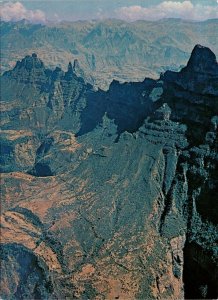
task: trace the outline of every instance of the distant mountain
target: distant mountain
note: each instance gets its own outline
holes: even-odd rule
[[[114,19],[102,21],[80,21],[72,23],[68,22],[59,24],[41,25],[32,25],[22,21],[15,23],[5,22],[1,22],[1,39],[2,71],[9,69],[13,66],[17,60],[28,54],[36,52],[49,68],[59,66],[66,70],[69,61],[77,59],[87,81],[106,90],[113,79],[121,81],[142,81],[146,77],[158,78],[160,73],[170,69],[176,71],[186,64],[194,45],[198,43],[202,44],[211,48],[216,55],[218,55],[218,20],[210,20],[202,22],[191,22],[178,19],[164,19],[156,22],[146,21],[138,21],[130,23]]]
[[[34,53],[17,62],[14,68],[1,75],[1,158],[0,162],[2,186],[1,195],[1,246],[0,250],[1,268],[0,296],[5,299],[216,299],[218,295],[217,287],[218,269],[217,233],[218,213],[217,199],[218,157],[217,153],[218,97],[218,65],[215,55],[209,48],[196,45],[187,64],[180,72],[168,71],[162,74],[158,80],[146,79],[142,82],[120,83],[114,80],[107,91],[96,90],[76,74],[77,62],[68,65],[66,72],[57,66],[53,71],[46,67],[40,58]],[[84,22],[84,31],[91,25]],[[48,30],[40,25],[36,30]],[[134,26],[141,26],[142,22],[137,22]],[[169,19],[162,22],[177,22]],[[85,41],[91,43],[92,37]],[[93,39],[99,36],[94,34]]]

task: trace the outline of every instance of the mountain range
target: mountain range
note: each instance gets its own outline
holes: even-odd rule
[[[178,19],[165,19],[157,21],[138,21],[129,23],[121,20],[112,19],[100,21],[98,20],[91,21],[63,22],[59,24],[37,25],[31,24],[26,21],[14,22],[1,22],[1,41],[2,71],[8,70],[15,65],[16,61],[22,58],[26,54],[30,55],[35,52],[38,54],[39,58],[43,60],[47,67],[51,68],[60,67],[65,70],[69,61],[77,60],[77,74],[82,77],[91,84],[106,90],[114,79],[124,82],[143,81],[145,77],[157,79],[160,73],[169,70],[179,71],[182,66],[186,65],[194,46],[199,43],[208,47],[218,56],[218,20],[214,19],[202,22],[195,22]]]
[[[1,298],[6,299],[205,299],[217,299],[218,261],[217,231],[218,211],[216,192],[217,184],[218,67],[215,54],[207,47],[196,44],[186,66],[179,71],[165,71],[157,80],[147,78],[140,82],[129,82],[123,83],[113,80],[107,91],[97,89],[76,73],[77,63],[70,63],[64,72],[59,66],[50,70],[35,53],[26,56],[15,64],[13,69],[4,72],[1,78],[1,158],[0,165],[2,185],[1,242]],[[41,26],[27,25],[34,30],[48,30]],[[90,44],[93,37],[85,41]],[[139,21],[134,26],[141,26]]]

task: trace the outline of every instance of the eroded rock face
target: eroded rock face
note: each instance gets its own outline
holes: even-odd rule
[[[2,222],[1,257],[3,264],[1,296],[7,298],[20,297],[24,299],[59,299],[63,298],[94,299],[172,299],[217,297],[217,203],[216,199],[217,177],[217,123],[216,108],[218,104],[217,89],[217,62],[209,49],[196,46],[186,67],[179,73],[167,72],[157,81],[147,79],[141,83],[112,83],[108,92],[94,90],[74,73],[75,66],[69,65],[67,72],[46,70],[35,54],[21,62],[25,70],[21,76],[16,67],[2,76],[2,83],[14,88],[11,93],[6,86],[1,105],[3,109],[2,130],[3,149],[1,162],[2,180]],[[200,276],[188,276],[196,271]]]

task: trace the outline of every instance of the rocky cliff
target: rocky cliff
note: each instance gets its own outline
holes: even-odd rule
[[[28,56],[16,64],[15,68],[4,73],[1,78],[2,91],[1,146],[2,209],[1,220],[1,298],[6,299],[111,299],[182,299],[217,298],[218,294],[218,256],[217,235],[218,208],[216,198],[217,180],[218,66],[215,55],[210,49],[197,45],[193,51],[187,66],[179,72],[168,71],[160,76],[159,80],[146,79],[140,83],[120,83],[113,80],[108,91],[96,90],[75,73],[77,62],[65,72],[58,68],[54,70],[47,69],[37,55]]]

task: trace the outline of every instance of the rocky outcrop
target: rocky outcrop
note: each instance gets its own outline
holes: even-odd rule
[[[187,65],[188,66],[183,69],[183,73],[192,71],[195,73],[197,73],[202,76],[202,72],[203,74],[204,72],[205,76],[212,75],[217,76],[218,72],[218,67],[216,57],[214,53],[208,48],[200,45],[196,45],[193,50],[190,58]]]
[[[217,249],[216,244],[218,215],[217,214],[217,204],[215,198],[215,190],[217,186],[217,144],[216,111],[218,111],[218,91],[217,87],[218,77],[218,66],[215,55],[208,48],[197,45],[194,49],[187,65],[180,73],[167,72],[162,78],[165,86],[161,101],[168,99],[168,103],[172,109],[172,120],[181,121],[187,125],[187,135],[189,146],[181,155],[181,166],[185,166],[186,170],[186,178],[188,185],[186,205],[186,210],[188,214],[187,233],[186,244],[184,252],[184,263],[185,269],[184,273],[185,291],[185,296],[189,298],[212,298],[217,297],[217,276],[215,271],[213,276],[203,275],[204,271],[208,274],[208,270],[215,270],[217,265]],[[189,275],[191,271],[200,273],[195,279],[191,280]],[[197,259],[199,255],[203,259]],[[208,230],[204,231],[207,226]]]
[[[10,297],[59,299],[63,297],[73,299],[204,299],[217,297],[217,203],[216,199],[217,177],[217,123],[216,108],[218,104],[217,89],[217,63],[211,50],[198,45],[194,49],[188,64],[181,72],[166,72],[156,81],[148,79],[140,83],[119,83],[114,81],[107,92],[94,89],[75,74],[75,66],[69,64],[67,73],[60,69],[46,70],[36,56],[26,58],[21,63],[25,69],[23,75],[18,75],[17,67],[3,75],[2,83],[14,88],[10,93],[6,86],[2,103],[3,115],[1,136],[3,141],[1,165],[3,186],[2,193],[2,225],[1,256],[3,263],[3,275],[1,285],[1,296],[6,299]],[[46,78],[46,90],[40,80]],[[26,66],[26,60],[31,67],[31,73]]]
[[[74,117],[75,121],[73,125],[71,119],[71,129],[74,125],[76,131],[79,127],[79,121],[76,117],[80,108],[85,100],[83,95],[92,88],[90,84],[85,84],[84,80],[76,75],[70,62],[67,71],[63,72],[59,67],[53,71],[45,68],[43,62],[37,58],[36,53],[31,56],[27,56],[22,60],[17,63],[13,70],[4,73],[1,79],[1,83],[4,88],[2,92],[2,101],[3,113],[2,118],[3,128],[13,128],[22,129],[30,126],[35,133],[38,127],[39,136],[54,128],[58,122],[64,119],[63,123],[67,126],[70,118]],[[70,116],[67,107],[72,107]],[[14,105],[10,107],[13,101]]]

